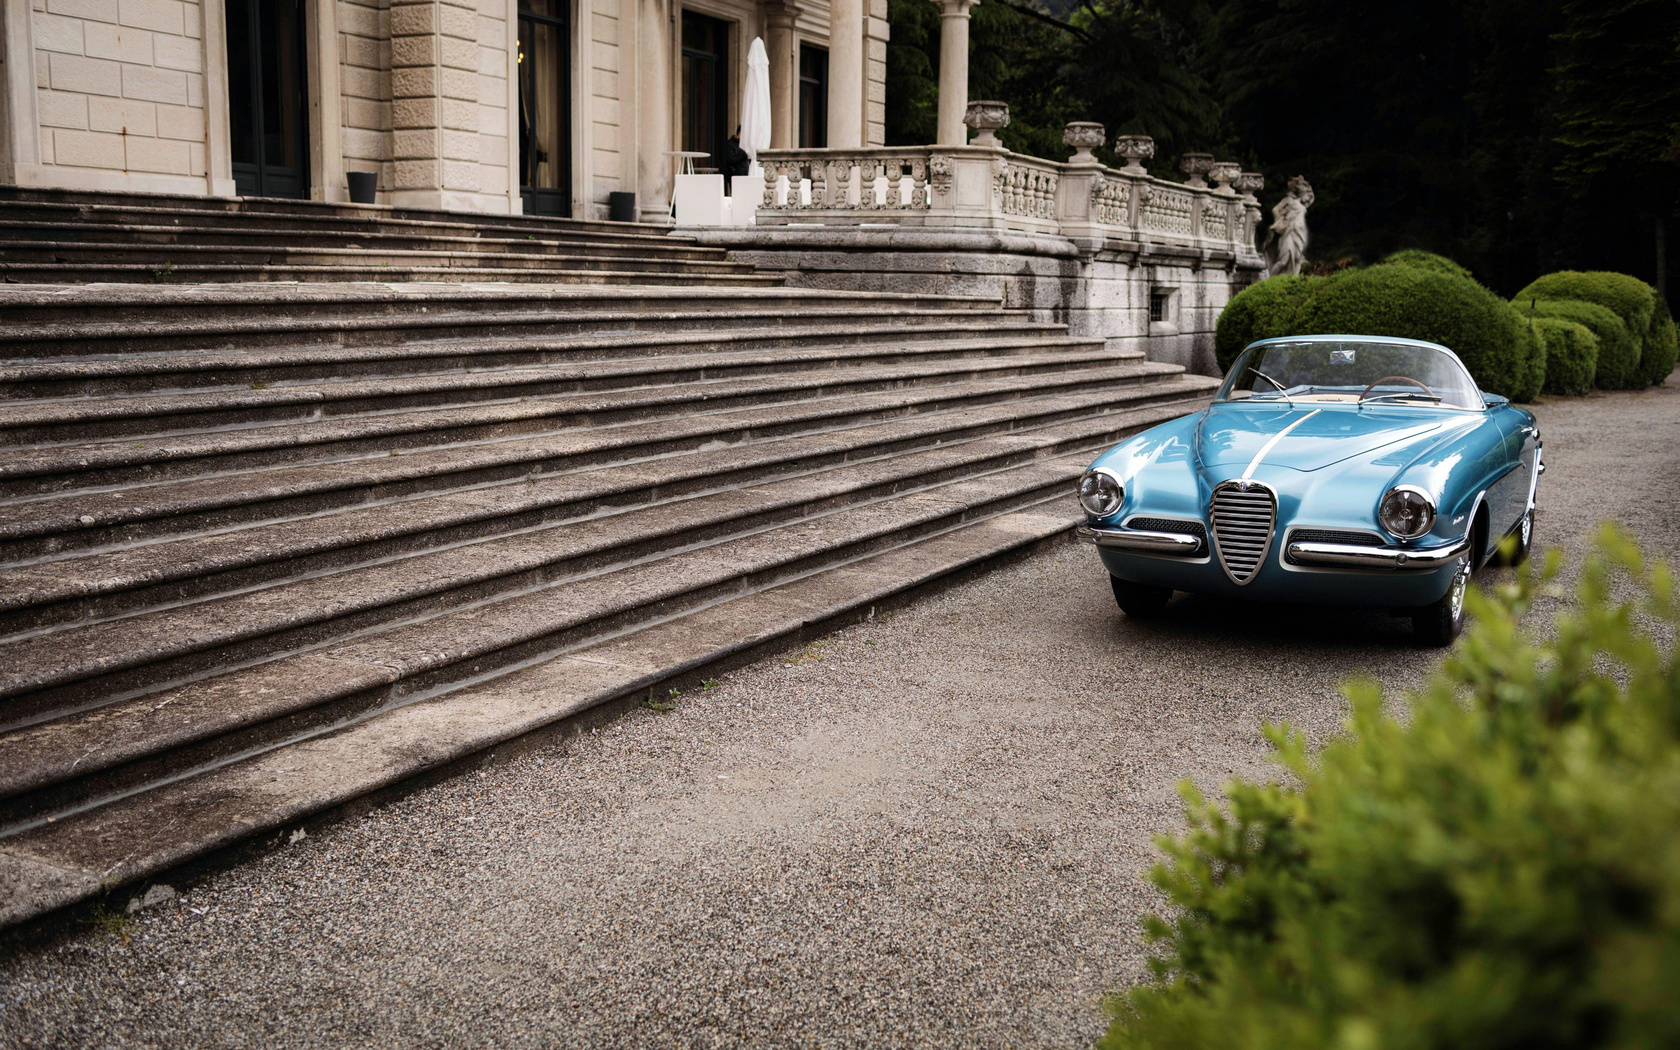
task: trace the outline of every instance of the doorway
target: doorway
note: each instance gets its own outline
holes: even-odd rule
[[[520,164],[520,192],[525,213],[570,217],[572,210],[571,61],[570,0],[519,0],[518,48]]]
[[[828,50],[802,42],[799,53],[799,110],[798,145],[802,148],[826,148],[827,142]]]
[[[231,161],[236,190],[241,196],[301,198],[309,197],[307,68],[304,0],[226,0]]]
[[[682,102],[682,150],[710,154],[696,166],[714,171],[722,171],[724,150],[728,137],[729,62],[728,55],[729,23],[685,10],[682,15],[682,51],[681,62]]]

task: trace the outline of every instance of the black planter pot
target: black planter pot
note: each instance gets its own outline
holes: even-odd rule
[[[377,172],[352,171],[347,173],[350,199],[352,203],[361,204],[375,204],[377,188]]]
[[[627,191],[614,191],[608,193],[609,201],[609,220],[619,222],[636,222],[636,193]]]

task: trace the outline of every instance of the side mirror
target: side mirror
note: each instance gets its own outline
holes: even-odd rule
[[[1481,394],[1485,406],[1490,408],[1511,403],[1508,398],[1504,396],[1490,393],[1483,391]]]

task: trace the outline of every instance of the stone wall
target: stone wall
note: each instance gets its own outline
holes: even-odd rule
[[[682,233],[731,251],[731,257],[785,276],[792,286],[881,292],[965,294],[1000,298],[1006,307],[1028,309],[1036,319],[1068,324],[1071,335],[1103,336],[1111,347],[1143,349],[1152,360],[1179,364],[1200,374],[1219,375],[1213,349],[1213,332],[1220,312],[1234,293],[1260,277],[1262,264],[1256,255],[1137,242],[1112,241],[1095,254],[1082,251],[1071,239],[1053,235],[1001,230],[950,228],[782,227],[684,228]],[[1162,320],[1151,321],[1152,298],[1161,297]]]
[[[66,188],[205,193],[207,176],[204,23],[200,5],[192,0],[33,0],[33,23],[40,131],[40,162],[47,176]]]

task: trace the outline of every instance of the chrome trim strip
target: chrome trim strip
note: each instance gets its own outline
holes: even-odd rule
[[[1117,527],[1103,527],[1081,524],[1076,529],[1077,535],[1083,540],[1105,548],[1191,556],[1200,552],[1202,542],[1194,535],[1136,530]]]
[[[1293,422],[1271,438],[1260,448],[1251,461],[1242,475],[1240,480],[1246,481],[1251,479],[1254,472],[1267,454],[1286,436],[1296,428],[1324,410],[1320,409],[1308,413]]]
[[[1469,549],[1469,541],[1467,537],[1444,546],[1420,549],[1381,548],[1325,543],[1290,543],[1287,549],[1289,557],[1300,564],[1338,566],[1408,571],[1417,571],[1434,569],[1453,563]]]

